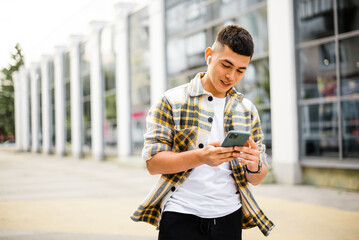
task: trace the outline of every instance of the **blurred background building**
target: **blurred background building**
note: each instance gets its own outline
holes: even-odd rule
[[[115,157],[122,161],[138,159],[144,142],[145,119],[148,109],[165,90],[190,81],[196,73],[206,71],[204,50],[214,42],[216,33],[223,25],[236,24],[244,26],[253,35],[255,46],[254,56],[243,79],[236,88],[255,104],[259,111],[272,171],[270,175],[277,182],[290,184],[301,183],[359,190],[359,2],[355,0],[154,0],[140,7],[120,2],[116,6],[116,22],[90,22],[92,32],[87,36],[71,36],[70,46],[54,46],[56,53],[42,57],[41,63],[34,63],[15,74],[15,96],[16,142],[18,148],[24,151],[41,152],[45,154],[73,155],[79,158],[89,155],[98,160]]]

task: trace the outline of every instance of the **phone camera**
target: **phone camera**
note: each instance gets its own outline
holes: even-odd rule
[[[231,134],[229,137],[229,139],[236,139],[238,135],[239,134]]]

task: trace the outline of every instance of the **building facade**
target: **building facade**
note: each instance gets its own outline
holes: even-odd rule
[[[25,151],[41,152],[45,154],[71,155],[80,158],[87,154],[98,160],[115,156],[121,161],[136,161],[140,156],[146,127],[145,122],[147,111],[165,90],[188,82],[195,74],[207,70],[203,51],[214,42],[216,33],[223,25],[238,24],[249,30],[253,37],[255,46],[254,55],[243,80],[235,87],[258,107],[269,159],[271,163],[271,179],[280,183],[301,183],[359,190],[359,2],[349,0],[154,0],[143,6],[120,3],[115,6],[116,22],[90,22],[92,32],[87,36],[71,36],[70,46],[57,46],[54,56],[43,56],[41,64],[32,64],[15,75],[16,136],[17,147]]]

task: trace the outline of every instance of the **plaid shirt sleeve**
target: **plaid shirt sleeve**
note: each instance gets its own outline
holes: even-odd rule
[[[145,138],[144,147],[142,151],[142,158],[147,161],[151,159],[153,156],[162,151],[170,151],[172,150],[174,134],[174,124],[171,105],[168,100],[164,95],[161,100],[157,104],[153,105],[149,111],[146,119],[147,131],[143,138]]]

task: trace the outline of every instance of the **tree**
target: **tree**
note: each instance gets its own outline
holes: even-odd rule
[[[15,135],[15,129],[14,106],[14,82],[12,76],[14,72],[18,71],[21,66],[24,65],[24,57],[20,45],[17,43],[13,52],[11,55],[12,60],[8,67],[1,68],[0,85],[0,142],[14,137]]]

